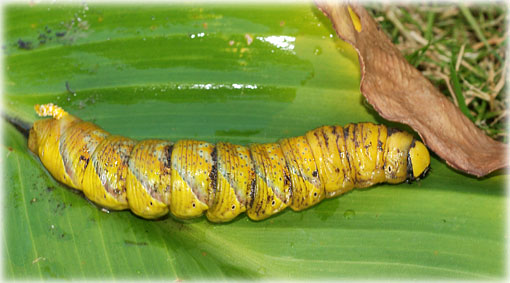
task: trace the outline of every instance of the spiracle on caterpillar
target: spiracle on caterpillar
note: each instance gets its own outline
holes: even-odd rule
[[[221,141],[215,145],[204,141],[182,140],[175,142],[153,139],[138,141],[110,134],[93,123],[83,121],[53,104],[35,105],[36,113],[41,117],[52,116],[35,122],[29,132],[28,145],[55,179],[71,187],[82,191],[87,198],[99,205],[112,210],[130,209],[135,215],[150,219],[158,218],[170,212],[176,217],[183,219],[197,217],[205,213],[210,222],[229,222],[244,211],[251,220],[263,220],[289,207],[297,212],[316,204],[325,198],[335,197],[355,188],[365,188],[381,182],[398,183],[424,178],[430,167],[430,156],[426,146],[407,132],[369,123],[349,124],[345,126],[325,126],[309,131],[303,136],[283,139],[276,143],[252,144],[246,147]]]

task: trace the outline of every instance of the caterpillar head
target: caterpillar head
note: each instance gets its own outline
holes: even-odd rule
[[[404,181],[411,182],[423,178],[429,170],[430,160],[429,152],[423,143],[414,139],[412,135],[406,132],[400,131],[391,131],[388,136],[386,146],[384,170],[387,182],[392,183],[400,183]]]
[[[413,139],[413,141],[410,146],[407,158],[407,181],[410,182],[421,179],[426,175],[430,168],[430,155],[425,145],[421,142]]]

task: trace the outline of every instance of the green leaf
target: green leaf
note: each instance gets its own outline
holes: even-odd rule
[[[337,40],[329,22],[312,4],[266,5],[195,5],[113,6],[93,4],[87,6],[29,5],[9,5],[5,7],[4,44],[4,110],[6,115],[28,122],[36,121],[33,104],[53,102],[85,120],[93,121],[109,132],[134,138],[197,139],[215,142],[222,140],[244,144],[255,142],[273,142],[280,138],[300,135],[320,125],[367,121],[387,123],[368,107],[359,92],[359,68],[356,52],[347,44]],[[505,276],[505,175],[501,172],[480,180],[455,172],[435,157],[432,161],[432,172],[424,180],[408,185],[380,185],[370,189],[357,190],[298,213],[288,210],[265,221],[253,222],[243,215],[228,224],[212,224],[204,218],[182,221],[169,217],[155,221],[144,220],[127,211],[106,213],[89,202],[79,193],[55,181],[26,146],[26,138],[9,124],[4,123],[4,140],[0,157],[4,168],[4,191],[3,268],[6,279],[98,278],[107,279],[220,279],[419,278],[489,279]]]

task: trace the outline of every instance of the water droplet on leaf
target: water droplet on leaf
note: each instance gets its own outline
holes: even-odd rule
[[[355,214],[355,211],[353,210],[349,210],[351,209],[347,210],[344,212],[344,216],[346,219],[350,219],[354,218]]]

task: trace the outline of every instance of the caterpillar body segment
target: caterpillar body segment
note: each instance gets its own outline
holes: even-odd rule
[[[246,212],[248,203],[251,203],[252,196],[251,195],[254,176],[254,172],[252,160],[250,157],[250,151],[247,147],[220,142],[216,146],[216,190],[211,205],[206,213],[207,218],[213,222],[226,222],[231,220],[241,213]]]
[[[29,133],[28,147],[33,152],[38,155],[42,163],[53,176],[59,181],[75,189],[81,189],[81,185],[72,183],[71,177],[66,172],[60,149],[60,141],[64,132],[73,125],[81,121],[80,119],[70,115],[66,115],[59,119],[46,119],[35,122]]]
[[[346,143],[346,153],[351,162],[351,176],[353,176],[356,183],[356,187],[363,188],[371,186],[385,181],[383,153],[384,147],[384,141],[386,141],[387,129],[370,123],[361,123],[357,124],[349,124],[344,129],[344,139]],[[414,139],[411,135],[406,133],[405,139]]]
[[[345,139],[341,137],[340,133],[343,133],[343,128],[339,126],[324,126],[308,132],[305,135],[310,146],[318,169],[318,173],[324,186],[326,197],[331,198],[349,191],[354,188],[354,180],[351,176],[351,169],[350,162],[346,153]]]
[[[190,140],[181,140],[175,143],[171,157],[171,187],[170,210],[172,214],[179,218],[193,218],[201,215],[210,207],[215,191],[215,178],[214,173],[216,165],[213,159],[214,145],[206,142]]]
[[[126,181],[126,190],[129,208],[133,213],[144,218],[157,218],[167,214],[169,210],[171,182],[171,158],[173,143],[168,141],[160,140],[145,140],[136,144],[132,150],[128,165],[128,171]]]
[[[128,205],[126,193],[126,180],[128,168],[128,163],[131,151],[135,144],[135,141],[122,137],[112,135],[103,140],[96,148],[85,171],[82,185],[82,189],[86,197],[96,203],[109,209],[117,210],[128,209]]]
[[[110,134],[91,123],[85,122],[53,105],[36,106],[37,114],[54,117],[35,122],[29,134],[29,149],[39,156],[42,163],[56,179],[75,189],[82,190],[87,198],[104,207],[115,210],[129,209],[138,216],[151,219],[161,217],[169,212],[178,218],[193,218],[204,214],[212,222],[229,222],[244,211],[252,220],[263,220],[289,207],[297,211],[305,209],[318,203],[323,199],[337,196],[355,188],[364,188],[381,182],[398,183],[423,178],[430,166],[430,156],[426,147],[406,132],[368,123],[349,124],[344,127],[336,126],[324,126],[308,132],[303,136],[283,139],[276,143],[252,144],[247,147],[221,142],[215,145],[204,141],[184,140],[177,141],[151,140],[137,141]]]
[[[251,154],[255,170],[255,176],[252,180],[252,190],[250,193],[247,216],[254,220],[262,220],[285,209],[291,202],[292,188],[290,178],[290,173],[286,163],[282,149],[280,145],[276,143],[270,143],[268,144],[252,144],[250,147]]]
[[[290,206],[293,210],[298,211],[305,209],[321,201],[325,196],[324,188],[319,178],[317,166],[310,147],[305,136],[286,139],[283,139],[280,143],[285,156],[290,173],[292,188],[292,201]]]
[[[412,136],[405,132],[397,131],[390,134],[386,140],[385,155],[385,162],[384,166],[386,182],[395,184],[403,182],[407,179],[411,180],[416,176],[408,174],[409,160],[408,161],[409,150],[413,142]],[[427,155],[428,163],[430,163],[430,157]]]
[[[100,128],[92,123],[88,122],[79,121],[67,130],[65,135],[61,135],[59,142],[59,150],[62,157],[64,168],[72,183],[74,188],[80,189],[84,186],[82,185],[85,175],[85,170],[88,166],[92,156],[97,146],[103,142],[110,134]]]

